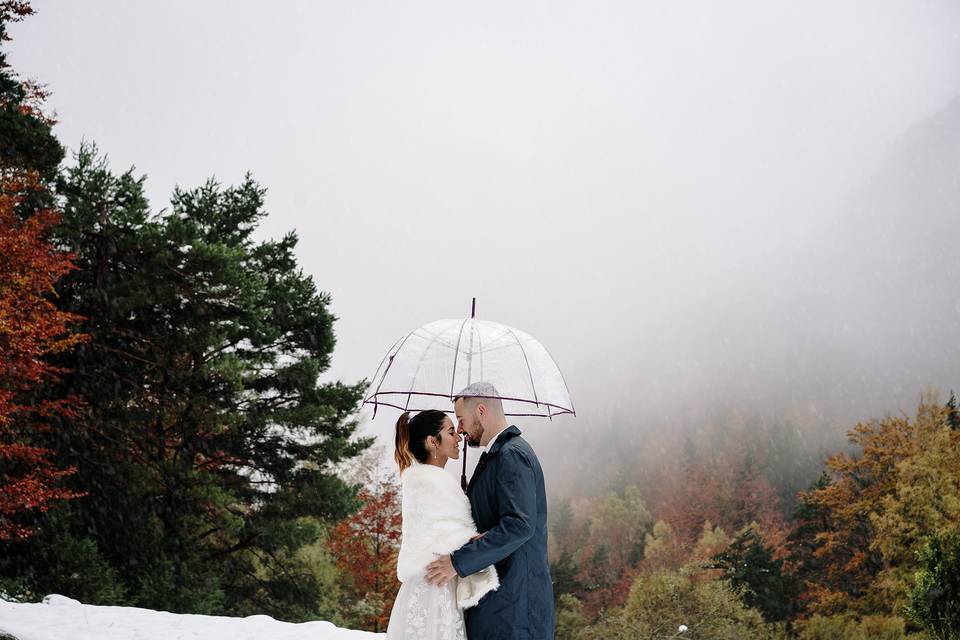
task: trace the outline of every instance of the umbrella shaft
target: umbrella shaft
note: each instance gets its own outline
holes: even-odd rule
[[[468,443],[466,435],[464,436],[463,455],[462,467],[461,486],[462,489],[465,493],[467,488],[466,471],[466,463]]]

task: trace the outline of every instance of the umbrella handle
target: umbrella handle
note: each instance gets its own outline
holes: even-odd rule
[[[466,460],[468,444],[466,436],[464,436],[462,469],[461,484],[461,488],[465,493],[467,489],[466,468]]]

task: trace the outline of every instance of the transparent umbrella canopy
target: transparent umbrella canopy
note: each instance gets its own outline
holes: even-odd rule
[[[373,378],[363,404],[373,405],[375,417],[378,406],[386,406],[413,412],[434,409],[453,414],[453,397],[473,382],[486,382],[495,386],[507,417],[527,416],[551,418],[566,414],[575,415],[575,409],[561,371],[545,347],[528,333],[500,323],[476,319],[473,312],[470,318],[438,320],[415,329],[398,340],[386,354]],[[465,470],[466,446],[465,440],[463,461]]]

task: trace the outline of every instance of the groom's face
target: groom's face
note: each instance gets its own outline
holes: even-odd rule
[[[458,398],[455,403],[455,412],[458,422],[457,432],[464,436],[471,447],[479,447],[484,430],[482,426],[476,404],[466,403],[462,398]]]

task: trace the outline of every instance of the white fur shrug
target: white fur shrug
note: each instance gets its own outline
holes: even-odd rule
[[[439,556],[452,553],[477,534],[468,499],[451,476],[438,466],[416,463],[401,473],[402,497],[402,535],[397,567],[398,578],[402,583],[424,577],[427,565]],[[491,566],[465,578],[458,578],[457,593],[458,606],[465,608],[475,605],[483,595],[500,587],[495,567]]]

